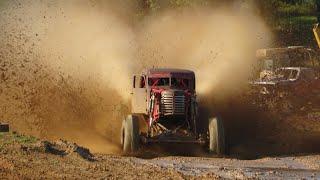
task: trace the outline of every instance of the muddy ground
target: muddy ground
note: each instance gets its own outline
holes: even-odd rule
[[[223,178],[232,179],[265,178],[316,179],[320,178],[320,155],[314,155],[282,156],[260,158],[252,160],[239,160],[238,158],[226,157],[215,157],[208,154],[202,154],[202,157],[180,156],[175,156],[160,154],[153,154],[149,157],[129,157],[117,155],[91,154],[89,150],[76,144],[61,140],[53,142],[41,141],[35,138],[28,136],[24,136],[14,133],[1,133],[0,155],[0,178],[5,179],[86,179],[90,178],[95,179],[148,179],[151,177],[154,179],[219,179]]]
[[[157,179],[246,179],[250,178],[257,179],[271,178],[290,179],[320,179],[320,114],[317,97],[308,98],[302,97],[303,101],[295,102],[295,100],[283,99],[269,100],[262,103],[257,101],[230,101],[217,110],[222,114],[225,123],[228,146],[228,154],[224,157],[218,157],[208,154],[205,148],[194,146],[157,146],[146,146],[137,155],[130,157],[121,155],[118,151],[111,156],[109,152],[99,153],[96,147],[86,146],[88,144],[96,144],[96,139],[92,138],[92,141],[77,141],[78,145],[72,142],[72,139],[65,140],[48,140],[45,136],[40,139],[28,135],[24,135],[14,132],[0,134],[0,179],[41,179],[45,178],[52,179],[62,178],[71,179],[147,179],[151,177]],[[107,141],[99,144],[99,149],[108,149],[111,144]],[[116,142],[115,147],[120,150]],[[16,124],[12,123],[13,130]],[[118,134],[115,129],[114,134]],[[89,148],[88,150],[81,145]]]

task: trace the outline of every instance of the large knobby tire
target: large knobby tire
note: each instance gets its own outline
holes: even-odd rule
[[[213,118],[209,119],[209,128],[208,126],[209,132],[209,151],[218,155],[224,155],[226,150],[225,143],[225,134],[222,120],[220,119],[222,118],[215,117],[217,118]]]
[[[131,154],[137,152],[139,148],[140,143],[139,128],[139,121],[138,117],[133,115],[129,115],[122,123],[121,136],[121,141],[123,152],[126,154]]]

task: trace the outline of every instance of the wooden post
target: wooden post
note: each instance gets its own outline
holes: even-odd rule
[[[0,123],[0,132],[9,132],[9,124],[4,124]]]

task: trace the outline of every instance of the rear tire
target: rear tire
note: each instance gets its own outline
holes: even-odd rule
[[[140,143],[139,128],[139,119],[138,117],[133,115],[129,115],[122,123],[121,136],[121,142],[123,151],[125,154],[129,154],[137,152],[139,148]]]
[[[225,143],[225,136],[223,124],[222,119],[217,117],[215,118],[209,119],[209,128],[208,126],[209,132],[209,151],[218,155],[224,155],[226,150]]]

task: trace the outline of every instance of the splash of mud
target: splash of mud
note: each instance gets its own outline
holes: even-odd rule
[[[1,84],[0,95],[1,111],[0,118],[9,121],[16,130],[42,137],[55,139],[64,138],[86,146],[97,152],[118,153],[118,137],[121,120],[129,111],[130,78],[131,74],[147,67],[164,67],[187,68],[195,71],[197,75],[197,90],[200,95],[207,98],[199,103],[206,104],[207,109],[211,108],[213,100],[221,100],[240,91],[247,80],[254,62],[255,49],[268,44],[270,35],[267,29],[259,18],[250,12],[235,11],[228,9],[220,10],[205,8],[174,10],[167,10],[147,17],[135,24],[128,16],[136,13],[136,3],[120,3],[116,1],[87,1],[83,0],[59,1],[7,1],[7,6],[1,12],[0,66],[1,66],[0,77]]]
[[[1,11],[1,76],[1,118],[9,121],[16,130],[45,138],[65,138],[87,146],[98,152],[117,152],[118,131],[122,118],[128,111],[128,85],[130,84],[128,76],[132,73],[131,60],[134,52],[133,37],[131,30],[126,23],[119,15],[112,11],[110,6],[106,7],[102,1],[70,1],[66,2],[58,1],[16,1],[8,3],[7,9]]]

